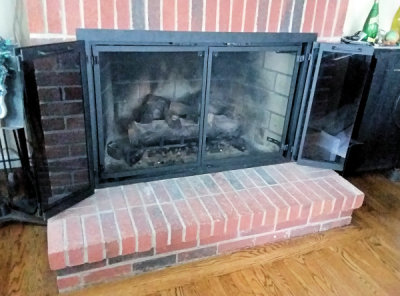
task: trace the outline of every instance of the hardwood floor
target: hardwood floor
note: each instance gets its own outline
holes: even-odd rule
[[[351,182],[366,193],[366,201],[361,209],[357,210],[350,226],[283,242],[250,249],[229,255],[196,262],[97,286],[68,294],[73,296],[124,295],[283,295],[400,295],[400,184],[392,183],[380,175],[366,175],[352,178]],[[48,269],[45,228],[23,225],[9,225],[0,229],[0,295],[57,295],[55,274]]]

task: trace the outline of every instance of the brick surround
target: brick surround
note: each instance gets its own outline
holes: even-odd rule
[[[350,223],[352,211],[362,205],[364,194],[333,171],[301,166],[294,163],[283,164],[238,170],[129,185],[97,190],[94,195],[48,221],[48,255],[51,269],[57,270],[57,283],[60,291],[65,291],[124,276],[136,274],[201,258],[230,252],[240,249],[268,243],[342,226]]]
[[[75,39],[75,28],[133,29],[138,30],[202,31],[229,32],[317,32],[320,40],[338,41],[343,32],[343,27],[348,7],[349,0],[218,0],[76,0],[27,0],[27,12],[31,39],[36,41]]]

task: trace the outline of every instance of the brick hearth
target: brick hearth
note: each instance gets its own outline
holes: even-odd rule
[[[350,223],[352,211],[362,205],[364,194],[333,171],[307,167],[291,163],[230,171],[218,173],[149,182],[97,190],[93,196],[49,220],[48,225],[48,251],[50,267],[57,272],[58,288],[62,291],[74,289],[98,282],[160,268],[245,248],[342,226]]]

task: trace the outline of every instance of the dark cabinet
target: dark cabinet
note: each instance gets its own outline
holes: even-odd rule
[[[373,58],[372,71],[369,87],[365,92],[365,100],[359,112],[359,125],[353,135],[353,139],[360,145],[356,145],[350,151],[346,168],[346,173],[357,172],[376,170],[391,169],[400,166],[400,57],[400,49],[375,49]]]

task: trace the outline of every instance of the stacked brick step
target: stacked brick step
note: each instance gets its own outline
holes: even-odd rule
[[[343,178],[333,171],[302,166],[292,163],[283,164],[237,170],[128,185],[97,190],[94,195],[48,221],[48,252],[50,268],[57,271],[58,288],[61,292],[74,289],[124,276],[140,273],[197,259],[231,252],[236,250],[347,225],[351,222],[352,211],[362,205],[364,194]]]

